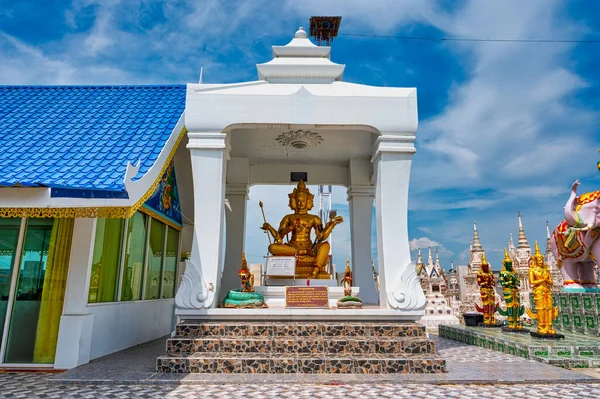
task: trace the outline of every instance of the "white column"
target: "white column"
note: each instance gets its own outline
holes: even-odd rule
[[[352,185],[347,191],[349,204],[353,278],[353,285],[360,287],[360,297],[364,303],[374,305],[378,303],[379,298],[373,276],[371,265],[372,256],[371,249],[372,214],[373,210],[374,190],[372,186],[356,186]]]
[[[225,183],[226,163],[228,152],[227,134],[221,133],[202,133],[188,132],[189,143],[186,148],[190,149],[192,168],[194,192],[194,233],[192,241],[192,251],[190,259],[186,261],[186,269],[175,299],[177,313],[179,309],[198,309],[218,306],[219,298],[219,284],[221,279],[224,217]]]
[[[91,265],[94,246],[96,223],[96,219],[78,218],[74,221],[73,234],[63,309],[63,313],[61,317],[54,367],[58,369],[69,369],[89,362],[91,346],[93,321],[93,315],[89,314],[87,307]]]
[[[240,282],[238,273],[241,263],[241,255],[244,248],[245,231],[246,211],[248,195],[248,184],[227,183],[226,188],[226,197],[232,211],[226,210],[226,245],[225,262],[221,286],[222,288],[221,292],[223,296],[230,290],[240,288]]]
[[[374,163],[376,187],[375,199],[376,203],[376,210],[378,261],[380,284],[380,307],[395,309],[402,311],[416,320],[422,316],[425,305],[425,297],[416,274],[415,264],[411,262],[409,247],[408,228],[408,193],[412,156],[415,152],[414,143],[414,135],[384,135],[377,138],[372,159]]]

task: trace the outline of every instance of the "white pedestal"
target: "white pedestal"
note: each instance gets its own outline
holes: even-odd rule
[[[271,278],[267,277],[265,282],[265,286],[275,286],[279,287],[284,286],[306,286],[306,279],[287,279]],[[338,282],[333,279],[310,279],[310,286],[319,286],[338,287]]]
[[[285,286],[267,286],[265,287],[255,287],[255,292],[262,293],[265,299],[265,302],[269,308],[285,308]],[[337,301],[344,296],[344,291],[343,287],[328,287],[329,299],[329,307],[332,308],[337,306]],[[352,287],[352,295],[358,297],[359,287]],[[312,309],[301,309],[309,311]],[[311,279],[311,281],[311,287],[313,284]],[[329,281],[328,279],[323,281]]]

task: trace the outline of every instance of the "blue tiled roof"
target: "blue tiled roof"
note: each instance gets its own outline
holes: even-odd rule
[[[34,186],[51,187],[53,196],[67,196],[126,197],[125,188],[123,182],[128,161],[135,165],[141,159],[140,169],[134,180],[144,175],[153,165],[183,112],[185,105],[185,85],[170,85],[166,86],[0,86],[0,186]],[[88,194],[77,194],[84,191]]]

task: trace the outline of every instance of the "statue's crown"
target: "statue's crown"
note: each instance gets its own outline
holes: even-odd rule
[[[314,196],[309,190],[303,180],[300,180],[298,183],[296,188],[294,188],[293,192],[289,194],[290,199],[291,198],[296,197],[298,194],[303,193],[311,200],[315,197]]]
[[[291,193],[295,195],[299,193],[305,193],[308,195],[312,195],[309,190],[306,186],[305,182],[302,180],[301,179],[298,183],[296,188],[294,188],[293,193]]]
[[[485,253],[483,253],[482,256],[481,260],[481,264],[485,264],[489,265],[489,264],[486,259]]]
[[[508,263],[512,263],[512,261],[510,257],[506,248],[504,248],[504,252],[505,256],[502,262],[504,264]]]
[[[544,256],[541,253],[539,249],[539,246],[537,240],[535,243],[535,250],[534,257],[537,258],[542,258],[543,260]]]

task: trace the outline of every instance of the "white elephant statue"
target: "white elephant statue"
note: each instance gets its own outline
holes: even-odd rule
[[[583,292],[598,291],[598,287],[595,279],[594,268],[600,261],[600,190],[587,193],[577,196],[577,188],[580,183],[578,179],[573,183],[571,194],[564,209],[565,218],[554,230],[551,238],[552,248],[564,281],[563,292]]]

